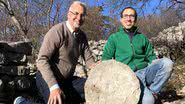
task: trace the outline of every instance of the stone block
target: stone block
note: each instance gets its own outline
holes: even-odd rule
[[[0,72],[1,74],[14,75],[28,75],[30,73],[30,69],[26,66],[4,66],[0,65]]]
[[[28,62],[27,57],[25,54],[20,54],[9,52],[4,52],[0,53],[0,65],[22,65],[27,63]]]
[[[9,52],[22,54],[31,55],[32,53],[32,45],[31,47],[32,43],[30,42],[19,41],[17,42],[10,42],[0,41],[0,49],[1,51],[0,52]]]

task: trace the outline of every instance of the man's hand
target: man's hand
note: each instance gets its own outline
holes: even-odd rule
[[[49,101],[48,99],[48,104],[62,104],[62,97],[61,97],[63,93],[61,89],[59,88],[53,90],[50,92]]]

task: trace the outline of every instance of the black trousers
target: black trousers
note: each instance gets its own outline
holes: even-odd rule
[[[65,97],[65,98],[61,95],[63,103],[64,104],[80,104],[81,102],[85,102],[84,91],[84,87],[86,79],[87,78],[84,78],[74,77],[69,79],[63,80],[65,79],[59,79],[57,80],[60,87],[64,93]],[[43,98],[44,102],[47,104],[49,98],[49,94],[50,94],[49,88],[46,82],[45,81],[42,77],[41,73],[39,72],[37,72],[36,77],[36,84],[38,89],[40,93]]]

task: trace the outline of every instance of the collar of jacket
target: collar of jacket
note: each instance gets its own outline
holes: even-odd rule
[[[135,36],[137,33],[139,28],[136,26],[133,27],[134,33]],[[119,27],[119,31],[124,33],[127,34],[124,30],[124,28],[125,27],[121,26]]]

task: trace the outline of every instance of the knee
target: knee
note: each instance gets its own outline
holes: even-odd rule
[[[160,63],[164,68],[166,72],[171,72],[172,70],[173,65],[173,61],[168,58],[162,58],[161,60],[160,58]]]
[[[149,95],[144,96],[142,100],[142,104],[154,104],[155,100],[152,94],[147,94]]]

